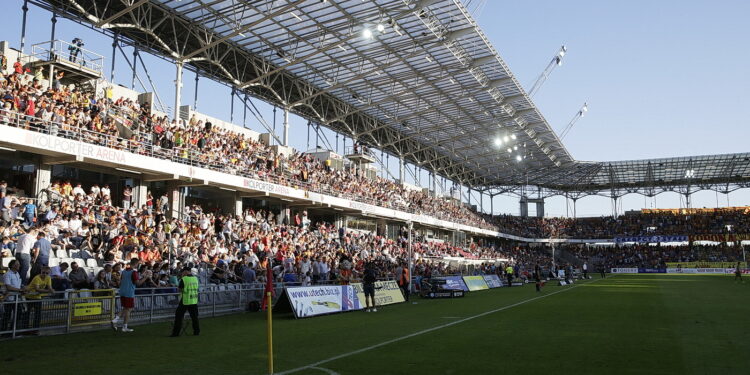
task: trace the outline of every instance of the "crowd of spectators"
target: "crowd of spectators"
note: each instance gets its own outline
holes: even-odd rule
[[[564,248],[578,258],[584,260],[588,260],[595,264],[604,266],[606,270],[613,267],[626,268],[666,268],[668,263],[709,262],[716,262],[733,263],[743,260],[743,246],[730,246],[725,244],[711,245],[655,246],[644,244],[631,244],[633,245],[609,246],[569,246]]]
[[[685,235],[750,234],[750,208],[741,208],[683,210],[663,210],[655,212],[632,212],[616,217],[609,216],[601,217],[575,218],[552,217],[548,218],[526,217],[507,215],[494,216],[491,221],[498,226],[501,232],[529,238],[567,238],[590,239],[609,239],[617,237],[666,235]]]
[[[44,129],[55,135],[74,138],[100,145],[174,160],[285,185],[414,213],[429,215],[447,220],[489,229],[494,228],[480,214],[455,201],[433,196],[420,190],[409,189],[391,180],[378,177],[367,177],[357,168],[352,166],[344,170],[337,170],[308,154],[298,153],[287,155],[241,133],[213,125],[194,116],[187,121],[170,119],[165,115],[151,112],[150,107],[126,98],[113,99],[104,94],[81,93],[74,85],[60,84],[61,77],[55,77],[51,87],[47,87],[41,74],[31,74],[18,65],[16,69],[0,76],[0,97],[4,103],[0,113],[0,122],[12,124],[30,129]]]

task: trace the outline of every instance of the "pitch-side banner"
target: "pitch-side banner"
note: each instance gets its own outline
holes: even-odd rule
[[[498,275],[485,275],[483,276],[484,280],[490,289],[491,288],[495,288],[502,287],[503,285]]]
[[[451,290],[456,290],[469,291],[468,287],[464,281],[461,276],[447,276],[443,277],[438,277],[434,279],[444,279],[446,282],[443,288]]]
[[[405,302],[404,297],[396,281],[392,280],[386,281],[377,281],[375,284],[375,305],[379,306]],[[351,285],[355,290],[359,301],[362,306],[366,306],[365,296],[363,290],[363,283],[355,283]]]
[[[474,291],[490,289],[482,276],[464,276],[463,278],[469,290],[470,291]]]
[[[611,273],[639,273],[638,270],[638,268],[611,268]]]
[[[290,287],[286,289],[287,296],[297,318],[301,318],[327,314],[354,310],[358,310],[363,308],[358,298],[355,288],[350,285],[323,285],[325,286],[303,287]]]
[[[627,243],[631,242],[638,243],[649,243],[672,242],[688,242],[688,236],[632,236],[630,237],[617,237],[614,239],[616,243]]]
[[[668,268],[683,268],[681,269],[690,268],[733,268],[737,266],[737,262],[707,262],[699,261],[697,262],[667,262],[666,264]],[[740,268],[747,268],[747,262],[740,262]]]

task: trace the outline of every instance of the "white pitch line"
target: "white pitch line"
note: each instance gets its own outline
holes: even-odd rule
[[[308,369],[315,368],[320,365],[350,356],[362,353],[397,342],[445,328],[471,320],[508,309],[518,306],[557,294],[569,291],[582,285],[586,285],[590,283],[596,282],[603,279],[599,279],[583,284],[577,284],[569,288],[536,297],[482,313],[469,317],[423,330],[407,335],[389,340],[370,346],[332,357],[304,366],[282,372],[274,373],[276,375],[284,375],[293,373]]]

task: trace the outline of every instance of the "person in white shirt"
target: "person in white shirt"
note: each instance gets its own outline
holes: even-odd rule
[[[75,235],[78,235],[82,227],[82,220],[80,219],[80,215],[77,214],[69,221],[68,226],[69,230]]]
[[[73,190],[73,196],[79,196],[77,195],[86,196],[85,191],[82,187],[80,183],[78,183]]]
[[[28,274],[30,269],[31,253],[32,248],[37,239],[37,231],[33,229],[27,233],[19,237],[17,243],[15,254],[18,261],[20,263],[19,268],[19,272],[23,284],[26,284],[28,280]]]
[[[17,260],[13,259],[8,265],[9,269],[10,270],[3,275],[3,280],[6,289],[9,295],[5,299],[5,301],[10,302],[15,301],[15,295],[23,293],[21,275],[19,274],[20,264]],[[11,316],[14,310],[13,306],[19,306],[10,304],[5,306],[2,321],[0,327],[0,331],[7,331],[12,328]],[[16,314],[17,317],[20,314]]]
[[[104,200],[106,196],[107,200],[111,195],[111,191],[110,190],[109,185],[103,185],[105,186],[100,189],[101,198],[102,197]]]

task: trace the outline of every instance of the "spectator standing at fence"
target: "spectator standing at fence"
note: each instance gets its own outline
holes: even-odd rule
[[[128,324],[131,311],[135,306],[135,291],[136,287],[142,285],[145,279],[140,278],[137,270],[139,263],[139,259],[135,258],[130,260],[129,267],[121,272],[121,276],[119,292],[122,310],[119,315],[114,318],[111,322],[112,329],[116,331],[119,325],[122,324],[121,329],[122,332],[133,332],[133,329],[128,328]]]
[[[46,266],[41,268],[40,273],[33,278],[27,287],[26,300],[27,298],[27,309],[28,319],[31,323],[30,328],[37,328],[40,326],[41,318],[42,298],[54,292],[52,285],[50,274],[50,268]]]
[[[198,279],[192,275],[192,271],[190,267],[184,267],[182,270],[182,277],[179,283],[180,301],[175,313],[175,318],[172,333],[169,337],[178,337],[182,328],[183,319],[186,311],[189,313],[192,322],[193,334],[197,336],[200,332],[198,316],[198,296],[199,286]]]
[[[20,267],[20,263],[14,259],[8,265],[8,271],[3,276],[3,281],[7,292],[11,294],[5,298],[5,302],[15,302],[16,295],[23,293],[22,282],[19,272]],[[0,331],[7,331],[13,326],[10,320],[14,310],[19,305],[5,304],[4,309],[2,323],[0,326]],[[16,320],[17,318],[17,312],[16,314]]]

